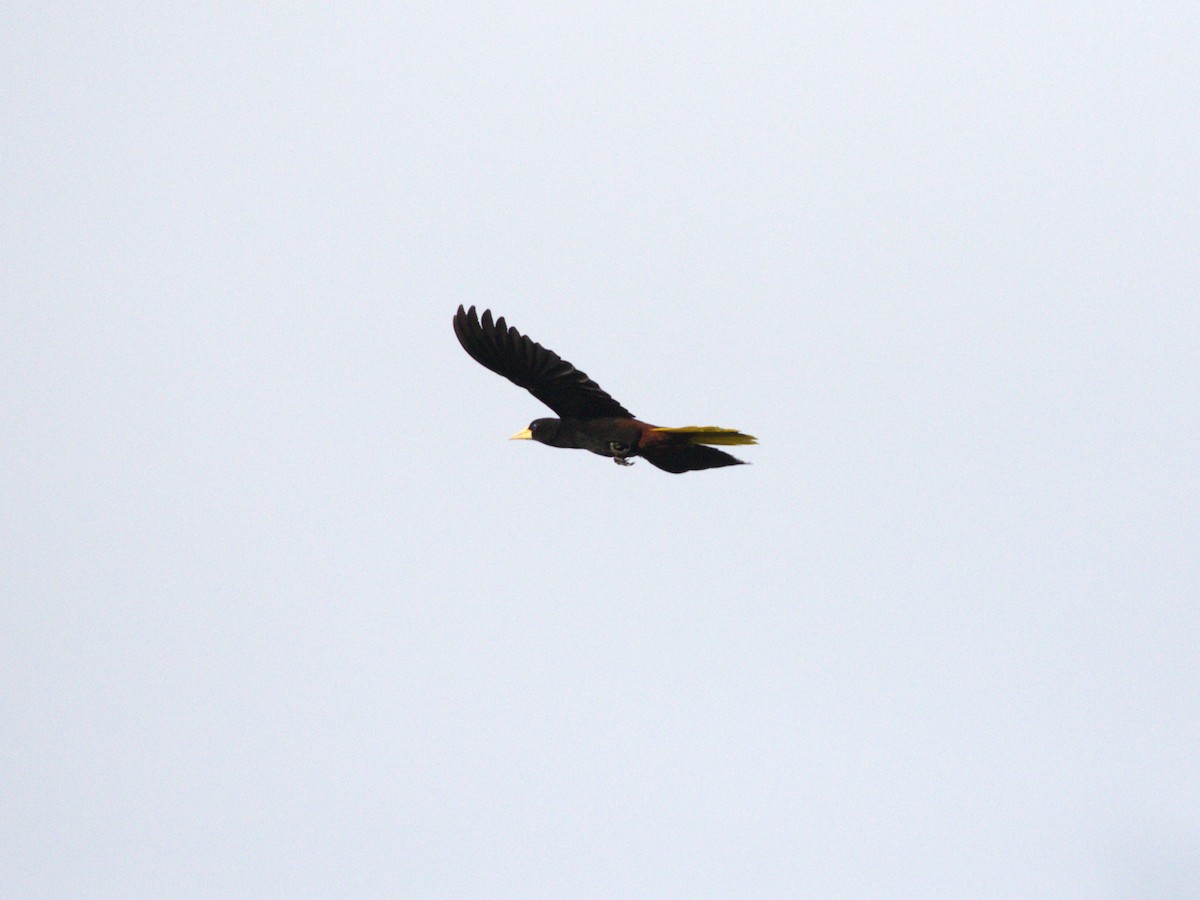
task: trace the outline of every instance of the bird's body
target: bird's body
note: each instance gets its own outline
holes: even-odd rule
[[[513,438],[534,440],[551,446],[586,450],[612,459],[619,464],[630,465],[630,457],[643,457],[656,467],[674,473],[742,464],[740,460],[707,444],[754,444],[757,440],[736,430],[702,426],[663,428],[639,420],[577,368],[505,324],[503,317],[494,321],[486,309],[480,321],[473,306],[469,311],[460,306],[453,324],[460,344],[478,363],[527,389],[560,417],[537,419]]]

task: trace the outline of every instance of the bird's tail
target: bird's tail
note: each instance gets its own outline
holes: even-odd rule
[[[757,443],[756,437],[742,433],[736,429],[721,428],[713,426],[684,426],[686,427],[672,427],[654,428],[654,431],[669,434],[686,435],[688,440],[694,444],[719,445],[748,445]]]

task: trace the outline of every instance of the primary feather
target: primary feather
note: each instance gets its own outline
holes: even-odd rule
[[[474,305],[467,311],[461,304],[454,320],[455,333],[464,350],[480,364],[524,388],[563,419],[588,419],[610,417],[632,418],[632,414],[597,385],[592,379],[556,354],[508,326],[503,317],[493,321],[491,310],[485,310],[481,319],[477,316]]]

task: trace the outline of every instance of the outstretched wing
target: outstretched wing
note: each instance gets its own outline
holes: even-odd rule
[[[486,309],[480,321],[473,306],[466,311],[461,304],[454,319],[454,329],[460,343],[467,353],[480,364],[524,388],[549,407],[561,418],[585,419],[609,417],[632,417],[631,413],[611,397],[584,373],[552,352],[507,325],[503,316],[493,322],[491,311]]]
[[[730,454],[712,447],[698,444],[668,446],[641,449],[639,455],[658,468],[671,473],[681,473],[698,470],[744,464],[743,460],[738,459]]]

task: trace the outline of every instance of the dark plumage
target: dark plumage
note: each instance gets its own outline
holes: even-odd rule
[[[479,319],[473,306],[467,311],[461,305],[454,319],[454,331],[465,352],[482,365],[526,389],[556,413],[558,417],[537,419],[512,439],[532,439],[551,446],[581,449],[612,458],[620,465],[631,465],[630,458],[640,456],[664,471],[675,473],[742,464],[740,460],[707,444],[733,445],[757,443],[755,438],[735,430],[705,426],[663,428],[640,421],[573,365],[507,325],[503,317],[494,321],[488,309]]]

